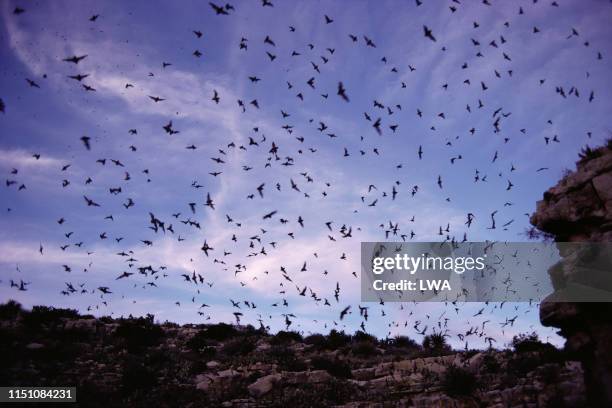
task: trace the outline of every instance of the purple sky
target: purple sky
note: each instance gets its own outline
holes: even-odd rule
[[[155,314],[157,319],[181,322],[234,321],[232,300],[241,302],[242,322],[257,325],[259,318],[274,331],[284,327],[284,314],[293,313],[291,329],[326,333],[331,327],[354,332],[364,320],[359,315],[359,242],[384,240],[389,222],[399,223],[399,234],[388,239],[430,241],[452,239],[522,241],[537,199],[573,165],[582,146],[600,144],[610,136],[612,4],[606,1],[469,2],[409,1],[273,1],[274,7],[263,7],[259,1],[233,1],[229,15],[217,15],[206,1],[181,2],[121,1],[37,2],[5,1],[0,4],[0,97],[6,106],[0,117],[0,170],[9,184],[0,188],[0,299],[77,308],[98,315]],[[451,343],[463,346],[457,335],[490,319],[485,331],[502,345],[516,333],[535,330],[558,345],[563,340],[539,324],[537,305],[462,304],[459,312],[445,304],[360,304],[370,307],[366,330],[379,336],[405,334],[418,339],[415,321],[430,332],[446,317]],[[152,231],[149,212],[175,231]],[[187,283],[181,274],[202,274],[205,284]],[[347,103],[336,94],[341,80],[351,101]],[[25,292],[10,286],[10,280],[30,282]],[[484,347],[483,337],[470,336],[469,347]],[[423,36],[423,24],[432,29],[436,42]],[[350,304],[353,312],[340,322],[339,312]],[[515,326],[502,328],[501,323],[517,314]],[[496,210],[497,229],[490,229],[490,213]],[[341,226],[352,229],[352,238],[342,238]],[[201,249],[205,240],[213,249],[207,257]],[[91,151],[79,140],[84,134],[90,138]],[[333,298],[337,281],[341,287],[339,303]],[[468,212],[476,218],[469,229],[465,224]],[[77,64],[62,59],[88,55]],[[79,290],[66,297],[67,282]],[[177,134],[169,134],[162,128],[170,122]],[[380,117],[382,135],[371,126]],[[101,205],[87,207],[84,195]],[[108,286],[112,294],[102,295],[99,286]],[[261,218],[270,211],[278,211],[270,220]],[[88,74],[81,82],[67,77]],[[215,209],[205,206],[208,193]],[[281,265],[293,282],[282,277]],[[125,271],[136,274],[116,280]],[[264,183],[262,199],[256,188]],[[365,35],[376,45],[367,47]],[[483,306],[485,314],[472,317]],[[157,104],[149,96],[164,98]],[[130,198],[135,206],[124,208]]]

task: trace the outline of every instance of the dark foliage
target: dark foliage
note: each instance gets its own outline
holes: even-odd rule
[[[159,325],[154,324],[152,315],[148,315],[145,317],[124,319],[120,321],[120,323],[115,332],[115,336],[123,340],[129,352],[137,352],[152,346],[157,345],[164,335],[163,331]]]
[[[458,397],[472,395],[476,390],[478,386],[477,379],[474,373],[462,368],[455,366],[450,366],[445,373],[443,381],[444,392],[451,397]]]
[[[313,369],[320,370],[325,370],[331,375],[337,378],[352,378],[351,367],[344,361],[337,358],[333,359],[323,356],[316,356],[311,359],[311,364]]]

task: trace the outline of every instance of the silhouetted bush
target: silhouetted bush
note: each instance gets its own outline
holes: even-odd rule
[[[482,364],[482,369],[486,372],[493,374],[494,374],[498,373],[501,367],[500,363],[498,361],[493,354],[487,354],[483,357]]]
[[[355,342],[369,342],[373,344],[378,344],[378,339],[373,335],[366,333],[363,331],[356,331],[352,337],[352,341]]]
[[[48,326],[57,324],[61,318],[75,319],[79,317],[78,311],[71,309],[67,309],[42,306],[34,306],[31,311],[24,314],[23,321],[24,325],[30,328],[35,328],[44,325]]]
[[[324,335],[320,334],[313,334],[304,338],[304,343],[310,345],[311,345],[317,349],[321,349],[325,347],[326,342],[326,338]]]
[[[206,330],[200,330],[187,341],[186,345],[190,350],[195,351],[200,351],[210,345],[211,345],[211,340],[206,334]]]
[[[247,354],[251,352],[255,349],[255,343],[252,339],[248,338],[237,338],[231,339],[224,343],[221,349],[222,353],[229,356],[242,356]]]
[[[273,345],[285,344],[289,343],[293,341],[298,342],[302,342],[303,338],[299,333],[292,331],[279,331],[276,335],[272,336],[269,342]]]
[[[122,319],[119,324],[115,332],[115,336],[124,340],[128,351],[133,352],[139,351],[145,348],[158,344],[163,337],[164,333],[160,326],[154,324],[152,315],[148,315],[146,317]]]
[[[218,324],[209,326],[205,329],[203,334],[206,338],[215,340],[219,341],[223,341],[232,337],[235,337],[239,332],[231,325],[224,323],[220,323]]]
[[[415,340],[410,338],[406,336],[399,335],[397,336],[396,336],[392,339],[390,339],[389,343],[391,346],[399,348],[414,349],[420,350],[422,346],[418,344]]]
[[[351,350],[352,354],[357,356],[368,357],[373,356],[379,354],[379,350],[377,349],[376,345],[369,341],[361,341],[351,344]]]
[[[125,394],[130,393],[136,390],[149,390],[157,385],[157,374],[140,361],[128,360],[124,365],[122,375],[122,387]]]
[[[451,352],[451,347],[447,344],[446,337],[441,333],[434,333],[425,336],[422,343],[423,350],[424,356],[438,356],[448,354]]]
[[[351,342],[351,336],[346,334],[343,330],[339,332],[333,328],[326,337],[325,348],[332,350],[335,350],[345,346]]]
[[[22,312],[21,304],[14,300],[10,300],[4,304],[0,304],[0,320],[10,320],[15,318],[18,314]]]
[[[456,397],[472,395],[476,390],[478,385],[475,374],[465,369],[455,366],[450,366],[446,371],[444,375],[443,382],[444,392],[451,397]]]
[[[511,343],[512,346],[517,353],[520,353],[536,351],[540,351],[546,348],[546,345],[540,341],[538,336],[534,331],[530,334],[524,333],[523,334],[515,335],[512,340]]]
[[[316,356],[311,359],[311,366],[316,370],[325,370],[331,375],[337,378],[352,378],[351,367],[345,362],[339,359],[331,359],[327,357],[323,356]]]
[[[272,347],[268,352],[269,356],[277,363],[280,370],[285,371],[293,371],[291,372],[305,371],[307,367],[304,361],[298,358],[293,350],[288,347],[284,345],[278,345]]]

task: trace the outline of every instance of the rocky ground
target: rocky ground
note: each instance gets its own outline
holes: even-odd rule
[[[302,336],[294,332],[281,332],[273,336],[252,326],[156,324],[153,317],[134,319],[117,319],[82,316],[72,310],[38,307],[26,312],[17,303],[0,305],[0,343],[3,359],[0,381],[1,385],[76,386],[79,406],[119,406],[194,407],[207,406],[250,407],[270,406],[415,407],[545,407],[584,406],[584,387],[580,362],[567,361],[565,353],[528,335],[516,338],[509,350],[452,351],[442,336],[428,336],[421,346],[405,336],[381,341],[361,331],[351,335],[333,331],[327,335]]]

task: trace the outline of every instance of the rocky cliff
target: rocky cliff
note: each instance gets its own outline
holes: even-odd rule
[[[558,242],[612,242],[612,140],[607,145],[594,150],[587,148],[583,150],[575,171],[570,172],[555,186],[546,191],[542,200],[538,202],[536,211],[531,218],[531,223],[539,230],[551,236]],[[540,320],[545,325],[560,328],[560,332],[567,340],[566,348],[574,357],[582,362],[584,370],[590,406],[612,406],[612,322],[612,303],[574,303],[542,302],[540,310]],[[555,268],[550,270],[552,283],[556,290],[561,290],[569,284],[585,278],[579,275],[582,271],[572,268]]]
[[[405,336],[381,341],[360,331],[351,336],[334,330],[327,335],[316,334],[304,337],[294,332],[282,332],[272,335],[251,326],[157,324],[152,317],[133,319],[117,319],[82,316],[71,310],[38,307],[25,312],[17,303],[0,304],[0,349],[3,359],[0,381],[1,385],[76,386],[80,406],[127,406],[186,407],[209,406],[245,407],[329,406],[356,407],[544,407],[583,406],[584,388],[580,363],[567,360],[564,353],[530,335],[515,338],[511,350],[452,351],[442,336],[430,336],[421,346]]]

